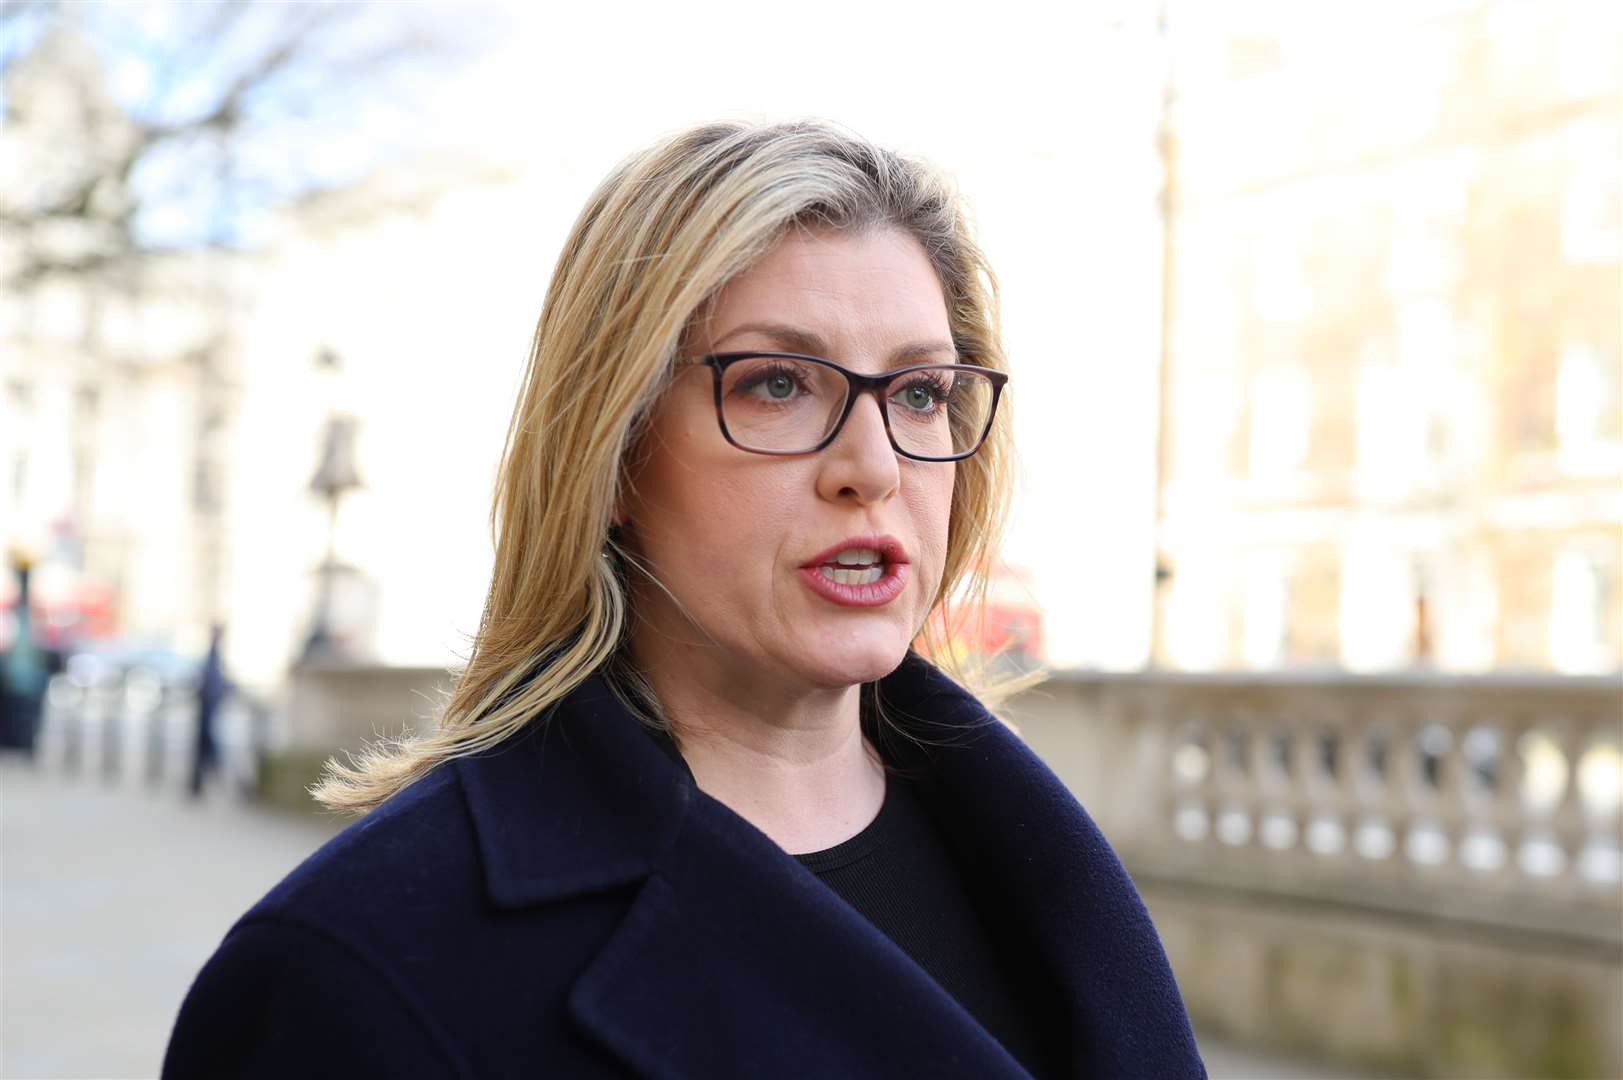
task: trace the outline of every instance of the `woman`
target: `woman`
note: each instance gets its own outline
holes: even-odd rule
[[[165,1065],[166,1076],[343,1074],[612,1077],[1205,1076],[1156,931],[1124,870],[1077,801],[986,705],[909,647],[949,596],[981,590],[1008,496],[1010,451],[993,281],[950,189],[930,170],[821,123],[697,127],[628,160],[601,185],[576,223],[553,275],[500,469],[494,578],[472,654],[432,736],[371,751],[352,767],[333,762],[315,794],[326,806],[371,812],[299,867],[235,925],[183,1003]]]

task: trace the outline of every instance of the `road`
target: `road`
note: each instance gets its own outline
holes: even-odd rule
[[[193,977],[234,920],[281,877],[341,827],[342,822],[279,813],[239,801],[220,789],[193,803],[174,790],[137,790],[100,781],[41,774],[24,757],[0,754],[0,1078],[127,1078],[156,1076],[176,1011]],[[1350,1074],[1253,1055],[1203,1039],[1200,1044],[1214,1080],[1328,1080]]]

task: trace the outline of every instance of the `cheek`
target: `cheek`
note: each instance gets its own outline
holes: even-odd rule
[[[667,401],[648,430],[644,453],[631,481],[634,492],[631,515],[650,548],[681,548],[685,542],[697,541],[708,526],[712,509],[725,503],[715,470],[709,467],[702,432],[686,413],[692,411]]]
[[[739,589],[759,589],[761,576],[770,574],[773,561],[786,539],[794,534],[797,514],[784,488],[791,478],[780,462],[775,470],[761,469],[748,462],[716,460],[706,453],[685,454],[673,452],[664,454],[644,473],[639,518],[648,552],[667,572],[704,580],[711,596]]]
[[[921,551],[921,571],[926,569],[932,594],[944,570],[956,470],[951,464],[935,466],[920,476],[912,502],[915,528]]]

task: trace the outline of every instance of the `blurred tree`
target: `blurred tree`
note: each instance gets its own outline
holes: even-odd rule
[[[423,23],[435,10],[414,5],[346,3],[71,4],[37,0],[9,0],[0,6],[0,63],[4,70],[0,146],[0,228],[5,249],[0,276],[14,290],[53,276],[118,276],[147,255],[202,247],[237,249],[256,246],[274,209],[306,194],[355,182],[382,161],[410,149],[426,93],[461,52],[450,35]]]
[[[253,281],[251,252],[270,241],[278,212],[324,192],[348,188],[394,162],[432,157],[423,120],[438,88],[503,29],[495,8],[386,3],[94,3],[0,0],[0,376],[21,400],[38,384],[69,382],[78,405],[65,438],[72,490],[47,497],[7,529],[44,529],[61,518],[72,533],[95,537],[71,563],[76,571],[122,590],[142,508],[115,500],[99,515],[93,482],[101,455],[134,452],[146,379],[171,396],[180,382],[162,371],[182,372],[191,459],[181,473],[143,476],[140,498],[187,507],[192,517],[182,546],[164,553],[188,585],[185,622],[204,627],[222,616],[229,430],[236,392],[233,337]],[[387,208],[420,204],[477,175],[477,170],[437,159],[438,167],[408,169],[418,187],[383,198]],[[20,448],[7,470],[20,476],[30,455],[42,460],[63,452],[44,446]]]

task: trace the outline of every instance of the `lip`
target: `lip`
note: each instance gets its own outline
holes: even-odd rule
[[[906,565],[909,561],[906,550],[898,539],[889,535],[863,535],[849,538],[821,552],[802,565],[802,569],[815,569],[821,565],[831,561],[842,551],[853,548],[865,548],[877,550],[881,555],[886,565]]]
[[[849,538],[817,555],[797,571],[810,590],[822,598],[839,605],[851,607],[877,607],[891,602],[902,592],[908,582],[909,566],[906,550],[895,537],[887,535],[863,535]],[[842,584],[822,575],[821,566],[833,560],[840,552],[852,548],[863,548],[877,550],[882,556],[883,575],[878,581],[860,585]]]
[[[853,607],[876,607],[886,604],[898,597],[907,584],[909,569],[908,563],[887,561],[883,564],[884,574],[879,580],[868,584],[854,585],[839,583],[823,575],[819,565],[800,568],[797,572],[811,590],[823,598],[839,605]]]

